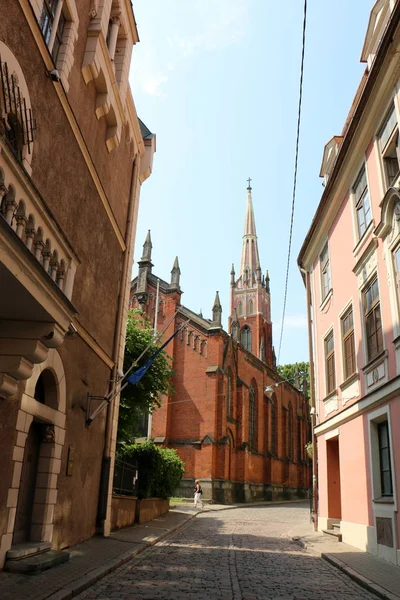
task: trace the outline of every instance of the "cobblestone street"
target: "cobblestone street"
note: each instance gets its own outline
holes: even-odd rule
[[[252,507],[204,513],[198,516],[166,540],[149,549],[78,596],[80,600],[106,600],[116,598],[123,600],[167,599],[174,600],[193,598],[199,599],[248,600],[364,600],[376,598],[326,562],[309,553],[291,539],[292,529],[308,522],[310,513],[305,505],[287,505],[271,507]]]

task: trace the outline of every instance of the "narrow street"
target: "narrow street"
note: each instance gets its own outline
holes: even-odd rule
[[[199,599],[248,600],[366,600],[376,598],[325,561],[312,555],[291,539],[293,533],[309,522],[309,508],[304,504],[293,504],[284,506],[252,507],[200,514],[183,528],[118,569],[78,596],[79,600],[88,599],[106,600],[116,598],[123,600],[165,599],[174,600],[193,598]]]

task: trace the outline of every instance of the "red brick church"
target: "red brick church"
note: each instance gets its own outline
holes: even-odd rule
[[[153,413],[148,431],[156,442],[177,450],[185,465],[185,475],[177,494],[191,497],[196,477],[201,480],[205,497],[221,503],[242,502],[304,496],[310,485],[310,468],[305,449],[310,429],[308,400],[292,383],[282,383],[266,391],[267,387],[282,381],[275,368],[270,307],[270,284],[268,272],[263,276],[260,264],[250,183],[247,192],[247,204],[240,270],[237,278],[233,265],[231,273],[231,296],[228,332],[223,329],[221,322],[222,309],[217,291],[210,320],[181,304],[180,267],[176,257],[169,283],[154,274],[151,259],[152,245],[149,231],[145,242],[137,276],[131,283],[131,306],[146,311],[159,331],[174,316],[164,334],[165,340],[185,322],[186,327],[175,336],[166,349],[173,359],[174,377],[172,394],[162,399],[162,406]]]

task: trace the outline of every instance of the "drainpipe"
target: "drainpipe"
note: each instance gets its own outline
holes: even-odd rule
[[[115,391],[118,381],[118,374],[121,350],[120,344],[122,329],[125,325],[123,319],[127,288],[127,284],[131,263],[130,259],[133,251],[133,230],[135,222],[135,210],[137,214],[137,195],[139,180],[140,156],[137,154],[133,165],[130,184],[128,212],[126,225],[125,242],[126,247],[124,255],[116,321],[113,345],[113,359],[114,365],[112,372],[110,392]],[[109,535],[110,531],[109,521],[111,506],[112,485],[110,481],[111,465],[111,453],[116,450],[112,446],[112,439],[115,404],[120,395],[116,395],[107,407],[105,436],[99,494],[97,522],[99,530],[103,535]]]
[[[314,366],[313,357],[312,323],[311,302],[310,275],[308,271],[301,267],[300,270],[305,277],[306,289],[307,311],[308,335],[309,357],[310,379],[310,396],[312,412],[311,417],[312,429],[311,433],[312,439],[312,484],[313,502],[312,517],[314,530],[318,532],[318,467],[317,446],[316,437],[314,431],[316,424],[316,419],[317,415],[316,411],[315,388]]]

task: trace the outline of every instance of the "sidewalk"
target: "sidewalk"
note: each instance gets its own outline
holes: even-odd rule
[[[400,567],[393,565],[382,559],[344,543],[333,540],[331,536],[313,531],[311,526],[300,529],[296,529],[291,532],[293,539],[309,551],[316,555],[321,557],[345,573],[360,585],[384,600],[400,600]]]
[[[115,531],[108,537],[96,536],[82,543],[68,549],[70,556],[69,562],[36,575],[23,575],[0,572],[0,600],[60,600],[69,600],[112,571],[183,526],[200,512],[207,512],[231,509],[246,506],[255,506],[256,504],[225,505],[207,504],[200,510],[194,509],[192,501],[187,503],[175,504],[168,514],[141,525],[136,525]],[[276,505],[294,502],[264,502],[256,505]]]

